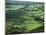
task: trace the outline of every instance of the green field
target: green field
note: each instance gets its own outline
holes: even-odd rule
[[[35,2],[33,3],[31,2],[30,3],[28,2],[28,4],[25,3],[25,4],[20,4],[18,3],[16,4],[16,3],[12,4],[11,3],[6,4],[6,14],[5,15],[6,15],[6,34],[17,34],[17,33],[37,33],[37,32],[44,32],[44,3],[37,3],[37,2]],[[31,4],[30,4],[31,3]]]

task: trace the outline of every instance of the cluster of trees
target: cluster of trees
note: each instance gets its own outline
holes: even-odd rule
[[[6,32],[8,34],[8,33],[13,33],[16,34],[16,33],[27,33],[27,32],[43,32],[44,31],[43,28],[44,28],[43,26],[44,26],[44,4],[43,3],[40,4],[40,3],[36,4],[36,3],[33,3],[33,4],[27,4],[25,7],[19,8],[17,10],[10,10],[12,8],[12,4],[11,7],[9,7],[10,4],[8,6],[6,5]],[[15,9],[13,8],[13,9]],[[16,5],[15,5],[16,6]],[[8,8],[9,8],[9,9]],[[8,10],[7,10],[8,9]]]

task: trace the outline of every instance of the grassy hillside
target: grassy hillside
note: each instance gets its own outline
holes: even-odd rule
[[[35,2],[31,4],[25,4],[27,3],[23,4],[23,5],[18,3],[17,5],[16,3],[12,4],[8,3],[10,4],[6,4],[6,32],[7,34],[11,34],[15,33],[13,34],[20,33],[25,33],[38,32],[43,32],[44,30],[44,26],[43,28],[44,24],[44,3],[37,3]],[[40,28],[41,26],[41,30]],[[29,3],[29,2],[28,1],[28,3]],[[36,29],[37,29],[37,30],[36,31]]]

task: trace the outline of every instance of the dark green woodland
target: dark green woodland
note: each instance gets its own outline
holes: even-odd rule
[[[24,2],[16,3],[18,2],[14,3],[8,3],[4,4],[6,5],[5,9],[6,13],[5,12],[6,18],[6,26],[5,24],[6,28],[6,34],[14,34],[27,33],[35,33],[44,32],[44,3],[36,2],[28,2],[22,3]]]

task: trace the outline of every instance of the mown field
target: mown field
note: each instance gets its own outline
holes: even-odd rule
[[[31,3],[31,2],[30,3],[28,2],[28,4],[25,3],[25,4],[14,3],[14,4],[11,4],[11,3],[6,3],[6,9],[5,9],[6,10],[6,14],[5,14],[6,15],[6,34],[19,34],[19,33],[38,33],[38,32],[44,32],[44,3],[37,3],[37,2]],[[31,3],[31,4],[30,3]]]

